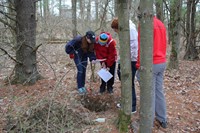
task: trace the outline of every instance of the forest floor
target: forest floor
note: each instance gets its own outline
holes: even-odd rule
[[[100,83],[100,79],[96,73],[99,69],[99,64],[96,65],[94,76],[94,81],[91,80],[91,68],[90,64],[88,65],[86,82],[86,86],[90,92],[89,92],[87,96],[80,96],[76,89],[76,69],[73,62],[64,51],[64,44],[42,45],[38,53],[38,69],[40,73],[44,78],[40,80],[35,84],[31,86],[15,85],[10,85],[8,76],[12,75],[13,63],[5,56],[0,56],[0,128],[0,132],[4,133],[13,132],[42,132],[40,133],[46,132],[53,133],[57,132],[70,133],[118,133],[117,125],[117,121],[119,109],[115,106],[120,100],[121,90],[120,82],[116,76],[115,80],[114,89],[114,94],[112,95],[106,93],[102,95],[98,94]],[[163,130],[159,125],[155,124],[153,131],[155,133],[200,133],[200,61],[180,61],[179,70],[165,70],[164,86],[166,95],[167,108],[168,128]],[[137,112],[131,116],[132,122],[129,132],[138,132],[139,124],[140,92],[140,88],[138,83],[136,80],[137,104]],[[95,122],[96,118],[105,118],[105,122]]]

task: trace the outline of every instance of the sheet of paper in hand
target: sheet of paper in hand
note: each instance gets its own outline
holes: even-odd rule
[[[96,73],[106,82],[114,76],[110,73],[110,72],[103,68],[101,69]]]

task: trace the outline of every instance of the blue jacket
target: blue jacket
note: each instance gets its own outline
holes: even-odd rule
[[[84,53],[81,47],[82,39],[83,37],[79,35],[77,36],[66,44],[65,47],[65,52],[68,54],[73,54],[76,56],[74,57],[75,59],[79,58],[81,59],[89,57],[90,61],[95,60],[96,60],[96,57],[93,50],[93,52],[87,51],[89,52]]]

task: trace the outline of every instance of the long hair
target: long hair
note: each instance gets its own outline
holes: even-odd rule
[[[91,43],[91,44],[87,42],[86,37],[87,36],[83,36],[81,44],[81,47],[84,53],[91,52],[95,51],[94,50],[94,43]]]

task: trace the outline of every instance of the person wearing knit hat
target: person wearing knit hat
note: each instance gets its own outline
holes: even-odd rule
[[[105,60],[100,62],[102,68],[104,68],[108,70],[113,76],[111,79],[106,82],[102,79],[101,82],[100,88],[99,92],[102,94],[106,91],[106,87],[108,92],[108,93],[112,94],[113,92],[114,79],[116,64],[117,53],[116,46],[116,41],[114,40],[109,32],[102,32],[96,39],[96,43],[94,47],[97,59],[101,59]]]
[[[108,35],[105,33],[101,33],[103,34],[100,34],[98,41],[99,44],[103,46],[104,45],[107,43],[108,39]]]
[[[137,69],[136,65],[137,61],[138,53],[138,32],[137,32],[135,24],[130,20],[129,20],[130,36],[130,46],[131,52],[130,50],[131,56],[131,61],[132,77],[132,113],[135,113],[136,111],[136,96],[134,80],[135,80],[135,76]],[[116,33],[118,33],[118,18],[115,18],[112,20],[111,27]],[[121,80],[120,63],[118,63],[118,67],[117,72],[119,79],[120,80]],[[119,103],[117,106],[120,105]]]
[[[95,33],[92,31],[87,31],[84,36],[81,36],[79,35],[74,38],[65,45],[65,52],[70,55],[75,55],[73,56],[72,56],[77,69],[77,85],[78,91],[80,95],[83,95],[87,93],[87,89],[85,87],[86,67],[87,69],[88,57],[90,61],[90,62],[95,63],[96,57],[94,51],[94,46],[96,39]]]

